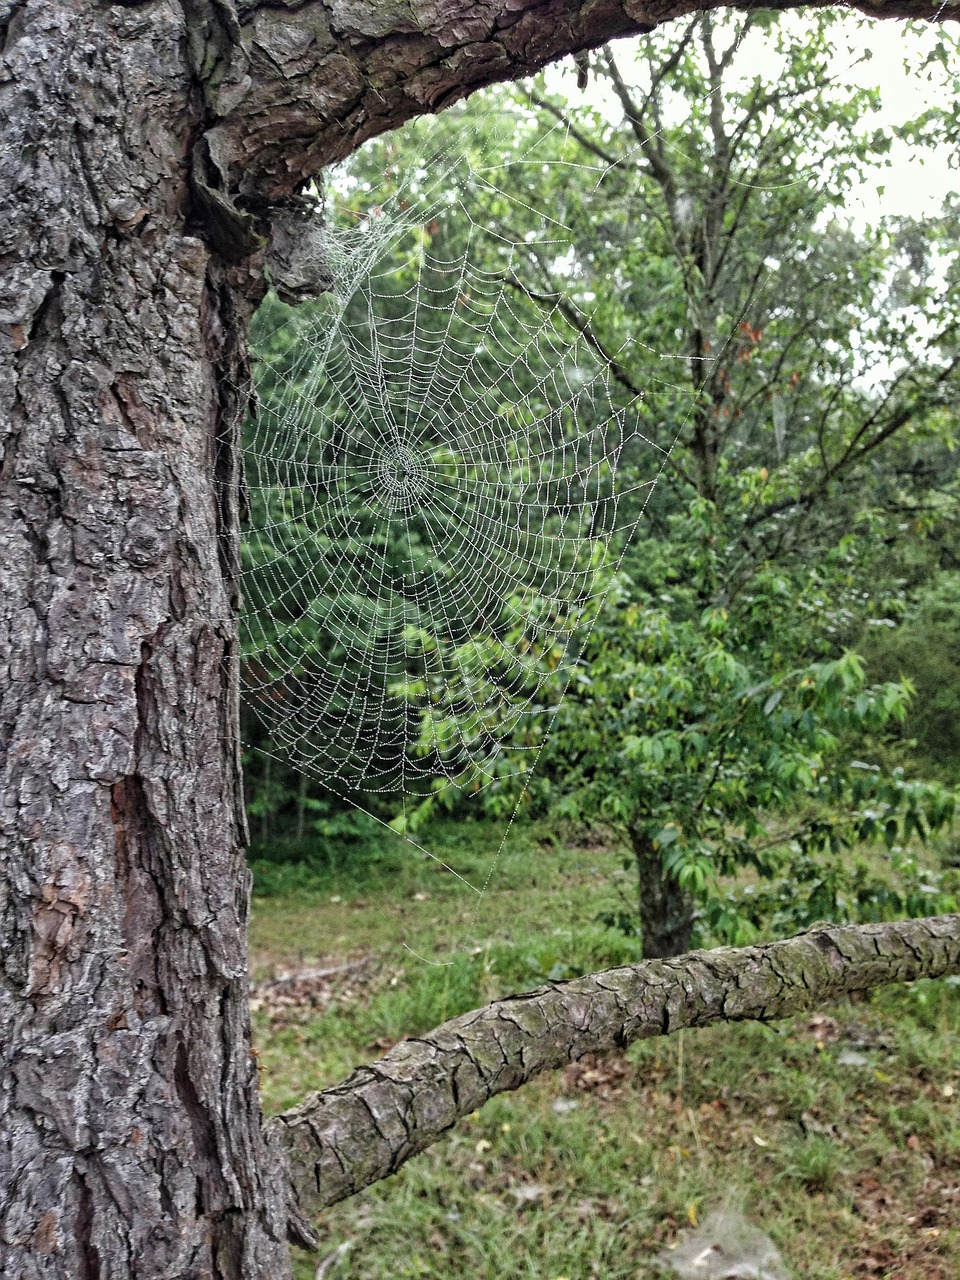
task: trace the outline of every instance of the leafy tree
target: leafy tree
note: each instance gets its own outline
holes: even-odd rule
[[[826,14],[801,33],[774,26],[772,40],[784,63],[780,75],[739,77],[737,60],[771,28],[763,14],[727,24],[700,14],[679,33],[644,43],[634,84],[608,49],[592,60],[592,72],[622,109],[621,121],[532,92],[525,101],[562,126],[555,147],[579,149],[582,167],[517,165],[511,202],[491,202],[490,216],[513,241],[521,237],[517,208],[549,206],[586,229],[562,267],[531,247],[524,270],[504,277],[527,300],[559,306],[571,329],[586,339],[671,455],[640,529],[650,531],[626,552],[541,755],[530,798],[550,790],[561,813],[614,817],[629,828],[640,878],[640,913],[648,954],[666,955],[689,945],[699,901],[714,928],[733,940],[750,935],[751,918],[716,896],[719,880],[745,866],[769,877],[876,835],[892,843],[939,827],[951,816],[951,798],[940,787],[877,773],[854,759],[907,714],[909,684],[870,685],[850,645],[869,623],[896,623],[906,608],[904,569],[911,560],[937,561],[916,545],[942,543],[955,509],[931,491],[935,471],[951,473],[960,390],[956,295],[949,282],[958,265],[948,212],[940,225],[920,226],[900,220],[858,233],[841,219],[844,197],[865,166],[884,157],[890,139],[862,127],[877,93],[843,89],[824,72],[838,27]],[[790,919],[874,912],[885,892],[856,865]],[[669,382],[662,375],[665,335],[675,335]],[[515,797],[503,788],[488,803],[510,809]],[[896,913],[905,904],[887,894],[885,910]]]
[[[888,847],[943,827],[954,814],[953,794],[935,783],[906,780],[902,771],[884,774],[876,766],[851,758],[851,746],[902,722],[909,702],[910,687],[895,683],[869,685],[860,659],[849,649],[834,658],[822,656],[802,598],[795,597],[781,571],[774,567],[755,573],[743,607],[734,611],[715,605],[700,610],[694,573],[688,585],[668,579],[657,596],[639,600],[627,575],[616,578],[598,622],[588,637],[573,689],[553,722],[546,768],[561,796],[554,809],[571,817],[600,817],[623,824],[629,833],[639,877],[639,917],[647,956],[671,955],[688,948],[699,909],[713,931],[732,943],[753,940],[757,926],[770,923],[756,894],[721,894],[721,882],[748,867],[764,880],[778,878],[793,885],[794,909],[777,920],[780,927],[803,927],[820,918],[871,917],[880,887],[863,882],[859,898],[843,903],[860,868],[836,878],[830,894],[811,892],[809,869],[822,875],[821,855],[836,855],[859,842],[882,839]],[[687,525],[702,558],[714,559],[711,508],[699,499],[688,512]],[[883,911],[898,914],[903,904],[886,898]],[[806,654],[799,631],[809,629]]]
[[[878,628],[863,637],[860,645],[873,671],[882,677],[901,679],[907,677],[915,689],[902,730],[908,747],[927,768],[942,776],[944,781],[957,783],[960,766],[960,573],[950,569],[936,576],[920,590],[897,628]]]

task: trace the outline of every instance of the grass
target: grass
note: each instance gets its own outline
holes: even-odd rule
[[[954,1280],[960,1273],[960,986],[950,980],[879,992],[867,1002],[842,1005],[772,1027],[724,1026],[634,1046],[626,1052],[580,1063],[493,1101],[393,1177],[323,1214],[324,1280],[433,1278],[611,1280],[662,1276],[655,1256],[715,1207],[736,1207],[773,1238],[797,1280]],[[357,968],[304,982],[296,999],[277,1003],[266,986],[258,988],[254,1017],[265,1107],[272,1112],[336,1080],[398,1039],[511,990],[637,957],[637,942],[590,921],[618,904],[622,852],[599,843],[577,847],[536,828],[516,828],[483,900],[425,860],[383,858],[356,875],[316,871],[295,890],[255,898],[251,933],[255,975],[357,962]],[[445,857],[475,882],[499,833],[479,825],[445,833]],[[318,1259],[297,1253],[297,1280],[313,1278]]]

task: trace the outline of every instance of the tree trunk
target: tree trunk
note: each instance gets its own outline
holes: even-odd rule
[[[661,853],[643,831],[631,828],[630,835],[637,865],[639,913],[642,929],[643,956],[648,959],[663,959],[679,955],[689,950],[696,913],[693,897],[665,872]]]
[[[3,243],[8,256],[0,304],[8,361],[2,388],[3,460],[0,517],[0,831],[4,843],[0,911],[0,1019],[4,1068],[0,1082],[0,1274],[12,1278],[283,1277],[289,1274],[284,1183],[261,1134],[255,1063],[250,1056],[246,950],[249,879],[244,860],[237,726],[236,426],[246,375],[240,293],[200,240],[184,231],[188,198],[184,154],[199,113],[185,58],[182,17],[167,4],[126,9],[30,4],[12,16],[3,89]]]

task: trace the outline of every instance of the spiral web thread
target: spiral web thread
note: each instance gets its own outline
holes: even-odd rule
[[[287,761],[360,809],[392,796],[404,831],[408,809],[452,786],[477,792],[494,781],[529,773],[546,739],[558,700],[544,693],[571,672],[604,590],[670,452],[650,436],[647,390],[669,387],[652,373],[638,396],[627,394],[550,297],[531,298],[522,287],[533,251],[564,271],[577,228],[524,205],[493,181],[504,176],[471,159],[460,137],[395,185],[388,202],[341,225],[331,216],[325,245],[333,289],[320,302],[283,314],[267,345],[259,376],[260,413],[247,438],[245,465],[253,515],[245,541],[246,694],[269,725],[273,744]],[[495,193],[528,227],[515,241],[480,220],[476,199]],[[515,165],[541,164],[542,134],[512,156]],[[348,166],[330,185],[347,199],[355,187]],[[271,357],[271,341],[286,334],[285,358]]]

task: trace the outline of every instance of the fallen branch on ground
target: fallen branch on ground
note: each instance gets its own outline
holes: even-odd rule
[[[268,1123],[286,1152],[298,1208],[290,1229],[302,1240],[306,1217],[397,1171],[409,1158],[427,1148],[455,1123],[499,1093],[515,1089],[545,1070],[561,1067],[587,1053],[622,1048],[638,1039],[721,1022],[752,1020],[768,1022],[884,985],[960,973],[960,914],[861,926],[818,927],[785,941],[744,948],[692,952],[671,960],[642,962],[540,987],[449,1020],[423,1037],[401,1042],[377,1062],[357,1068],[343,1083],[312,1096]]]

